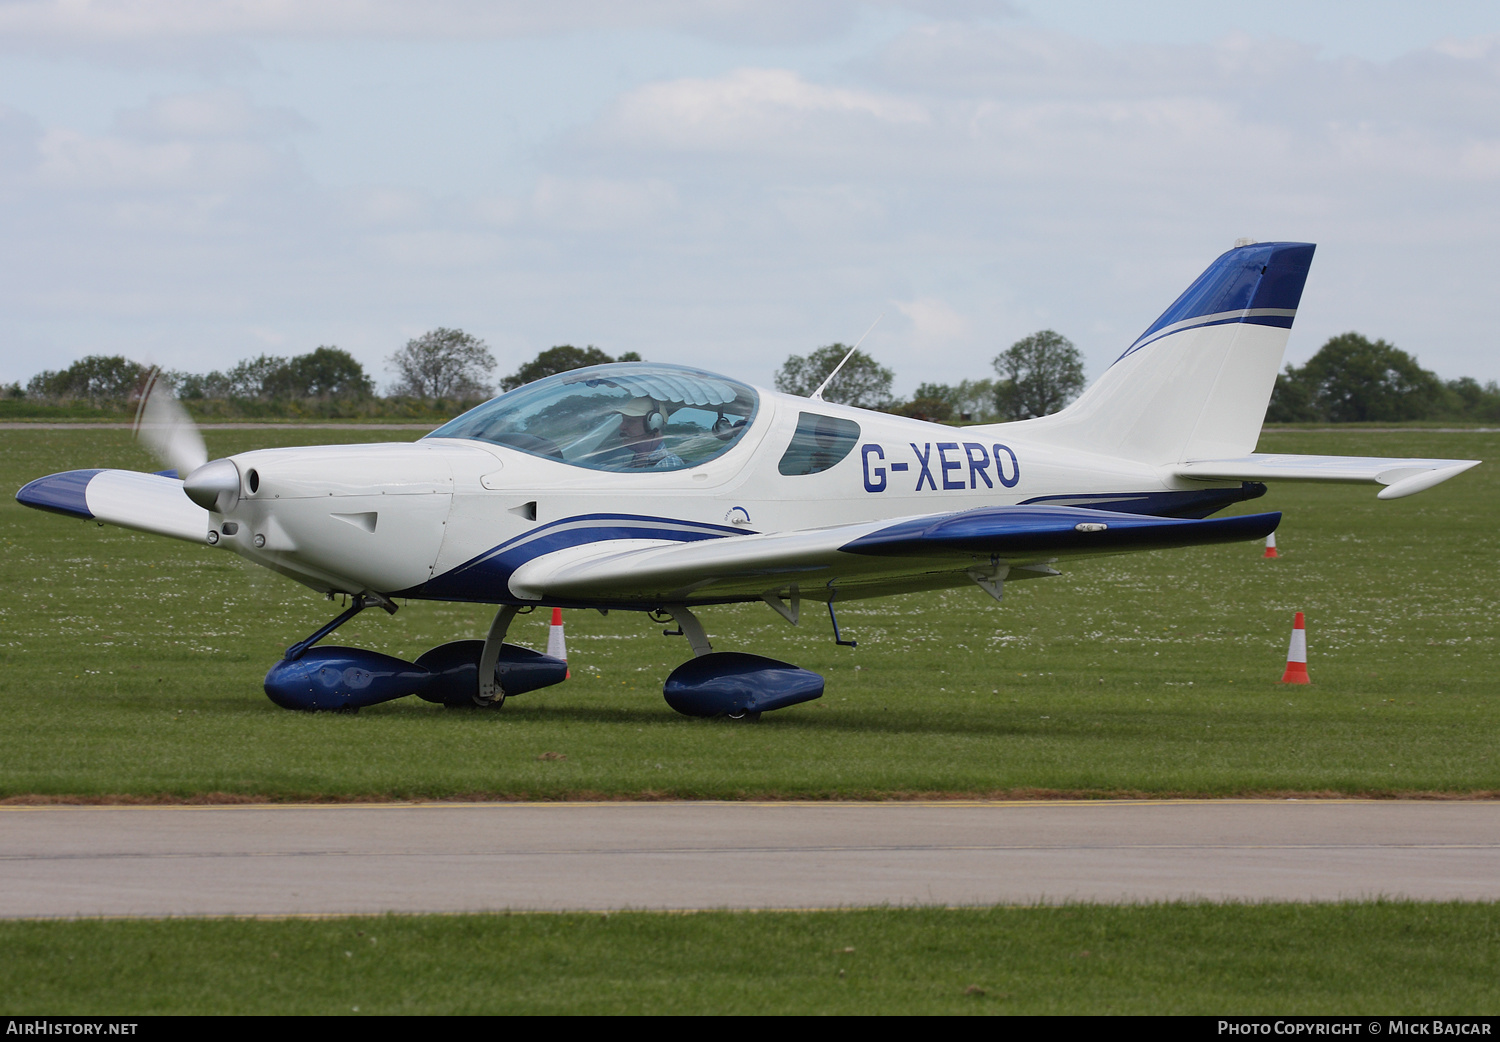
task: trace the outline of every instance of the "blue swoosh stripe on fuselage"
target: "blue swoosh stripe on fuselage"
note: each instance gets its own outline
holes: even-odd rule
[[[555,551],[594,542],[622,539],[659,539],[685,542],[754,534],[743,529],[686,520],[623,514],[590,514],[561,519],[513,538],[412,589],[392,595],[432,599],[489,603],[521,603],[509,592],[508,581],[515,570],[531,560]]]

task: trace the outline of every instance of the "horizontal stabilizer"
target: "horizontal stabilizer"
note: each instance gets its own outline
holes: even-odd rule
[[[209,513],[186,498],[181,480],[163,475],[121,470],[77,470],[47,476],[28,483],[15,496],[24,505],[65,515],[195,542],[204,542],[209,528]]]
[[[1425,490],[1477,465],[1478,460],[1326,456],[1279,454],[1253,454],[1233,459],[1198,460],[1176,465],[1173,469],[1177,476],[1194,480],[1299,481],[1379,484],[1386,486],[1377,496],[1382,499],[1401,498]]]

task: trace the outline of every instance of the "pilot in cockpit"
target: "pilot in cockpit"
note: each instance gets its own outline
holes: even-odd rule
[[[633,457],[627,465],[628,469],[677,469],[685,466],[684,461],[662,443],[667,421],[667,407],[648,397],[637,397],[620,405],[617,410],[621,417],[618,435],[621,445],[633,452]]]

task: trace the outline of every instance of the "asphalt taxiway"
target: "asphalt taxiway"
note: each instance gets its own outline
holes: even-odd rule
[[[0,808],[0,917],[291,915],[505,910],[773,908],[1155,901],[1183,899],[1320,901],[1375,898],[1500,900],[1500,803],[1475,801],[1099,801],[1057,802],[391,804],[232,806],[12,806]]]

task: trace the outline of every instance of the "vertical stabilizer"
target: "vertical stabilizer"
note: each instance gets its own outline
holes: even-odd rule
[[[1076,402],[1055,415],[1031,422],[1065,444],[1157,465],[1246,455],[1254,450],[1315,249],[1312,244],[1280,242],[1238,246],[1222,255],[1146,330]]]

